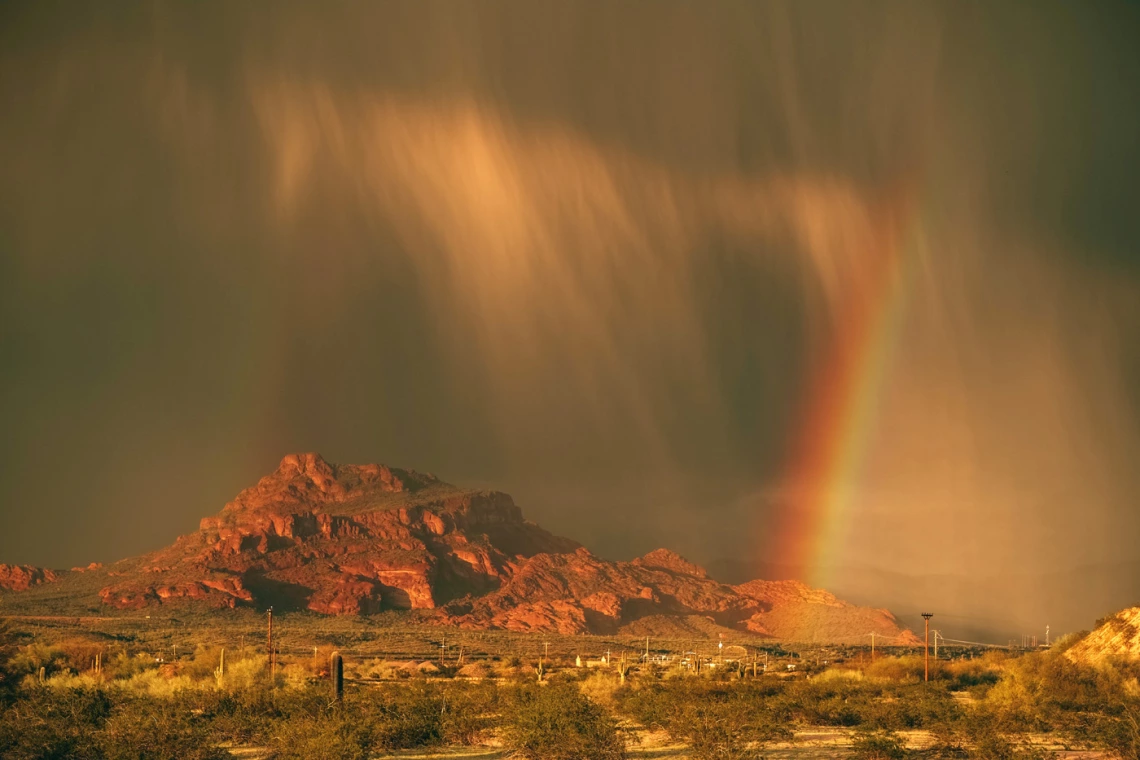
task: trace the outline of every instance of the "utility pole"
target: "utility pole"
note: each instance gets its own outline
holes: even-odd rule
[[[925,636],[924,659],[924,681],[929,682],[929,621],[933,614],[934,613],[924,613],[920,613],[924,620]]]
[[[871,662],[874,663],[875,659],[875,638],[877,634],[874,632],[870,632],[871,644]]]
[[[649,646],[650,638],[647,634],[646,638],[646,642],[645,659],[648,664],[650,651]]]
[[[938,644],[939,638],[941,634],[938,630],[934,630],[934,658],[937,662],[938,658]]]

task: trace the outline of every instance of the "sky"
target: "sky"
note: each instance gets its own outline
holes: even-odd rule
[[[509,491],[531,519],[617,560],[667,545],[729,579],[800,577],[904,616],[934,608],[965,632],[995,636],[1088,628],[1096,617],[1140,598],[1140,217],[1140,7],[1124,3],[660,2],[144,4],[97,8],[64,3],[5,3],[0,23],[0,561],[67,567],[146,553],[189,531],[292,451],[318,451],[332,462],[378,462],[432,472],[451,483]]]

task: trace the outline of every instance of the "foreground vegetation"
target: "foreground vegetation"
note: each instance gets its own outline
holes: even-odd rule
[[[696,676],[676,665],[627,669],[614,662],[597,668],[575,667],[574,661],[536,662],[507,656],[467,665],[356,661],[343,701],[335,701],[328,670],[330,649],[282,661],[271,676],[264,652],[230,652],[206,645],[169,663],[149,653],[80,640],[16,645],[10,636],[0,650],[0,757],[21,760],[40,758],[142,759],[147,758],[228,758],[236,748],[256,748],[277,758],[361,759],[406,749],[494,745],[517,757],[550,760],[623,758],[647,736],[665,736],[684,756],[702,760],[761,757],[768,748],[796,742],[797,732],[828,726],[845,735],[844,747],[831,754],[868,758],[1034,758],[1046,756],[1042,736],[1059,745],[1099,749],[1114,757],[1140,759],[1140,670],[1128,663],[1076,664],[1062,654],[1068,641],[1048,650],[1015,657],[995,652],[979,658],[935,663],[931,683],[923,683],[921,657],[889,656],[861,664],[851,660],[791,673],[765,675],[728,662]]]

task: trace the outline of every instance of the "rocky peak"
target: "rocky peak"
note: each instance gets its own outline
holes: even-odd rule
[[[661,569],[677,574],[691,576],[703,579],[707,577],[707,573],[705,569],[687,560],[675,552],[664,548],[659,548],[639,558],[633,560],[633,564],[643,567]]]
[[[442,484],[433,475],[392,468],[378,464],[351,465],[337,465],[327,462],[319,453],[299,453],[285,456],[273,473],[262,478],[254,487],[246,489],[224,507],[227,512],[257,512],[262,511],[285,512],[303,509],[314,511],[325,505],[392,494],[413,493],[429,486]]]

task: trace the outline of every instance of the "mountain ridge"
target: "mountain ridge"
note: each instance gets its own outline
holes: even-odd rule
[[[308,610],[326,615],[359,615],[391,610],[410,610],[426,623],[476,629],[602,634],[703,619],[714,625],[780,640],[859,641],[870,631],[912,645],[919,641],[889,611],[856,606],[796,581],[754,581],[734,586],[712,579],[704,569],[665,548],[624,563],[601,559],[573,540],[557,536],[527,520],[508,493],[458,488],[426,473],[378,465],[337,465],[309,452],[285,456],[276,470],[241,492],[218,513],[201,519],[199,529],[156,551],[114,564],[59,572],[28,566],[0,566],[0,588],[17,594],[82,573],[99,582],[98,603],[104,608],[132,611],[187,603],[222,609],[244,607]]]

